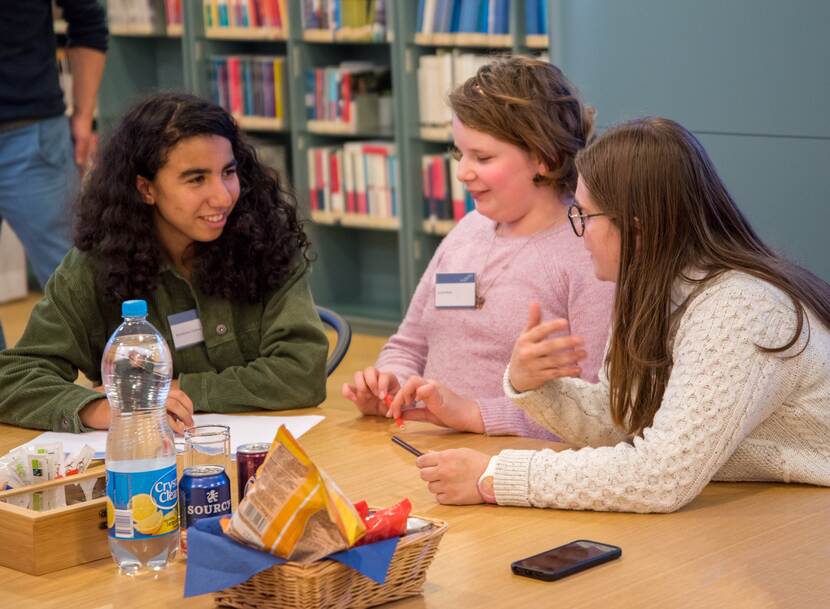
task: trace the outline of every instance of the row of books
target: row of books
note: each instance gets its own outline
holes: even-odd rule
[[[420,118],[421,126],[438,127],[449,127],[452,119],[452,113],[446,100],[449,93],[475,74],[478,69],[493,60],[491,56],[465,52],[455,49],[451,51],[440,51],[434,55],[420,55],[417,74]]]
[[[111,32],[118,34],[129,34],[162,35],[172,28],[171,33],[179,33],[182,21],[182,13],[181,0],[106,0],[108,22]],[[174,31],[178,25],[179,31]]]
[[[311,121],[323,121],[344,126],[355,132],[380,131],[391,129],[392,120],[391,74],[388,66],[381,66],[366,62],[344,62],[336,66],[310,69],[306,71],[306,89],[305,102],[307,119]]]
[[[182,4],[183,0],[165,0],[165,17],[168,34],[173,30],[177,29],[180,31],[183,25],[183,8]]]
[[[387,0],[302,0],[302,15],[304,30],[326,30],[343,34],[347,37],[356,40],[385,40],[387,29]]]
[[[493,55],[476,54],[454,49],[452,50],[439,50],[435,55],[420,55],[417,74],[418,84],[419,119],[422,128],[436,129],[446,137],[452,121],[452,113],[447,100],[449,93],[476,74],[479,68],[493,61]],[[534,56],[544,61],[549,61],[547,53],[539,53]]]
[[[494,35],[509,33],[509,24],[510,0],[419,0],[417,18],[416,31],[422,34],[447,33],[476,33]]]
[[[203,0],[203,8],[206,28],[269,28],[280,29],[287,28],[288,23],[287,0]]]
[[[509,29],[509,12],[510,0],[418,0],[417,32],[424,34],[450,33],[508,34]],[[302,0],[302,15],[304,27],[308,30],[326,30],[332,32],[331,39],[367,40],[385,40],[387,33],[387,0]],[[161,34],[168,33],[180,34],[183,22],[183,0],[106,0],[110,27],[118,33]],[[203,0],[205,28],[264,28],[282,30],[288,26],[287,0]],[[543,35],[547,33],[547,0],[525,0],[526,34],[531,35]]]
[[[425,219],[432,220],[450,220],[459,221],[465,214],[474,209],[475,205],[470,194],[456,177],[458,169],[458,161],[446,152],[442,154],[422,155],[423,214]]]
[[[386,219],[399,217],[398,162],[394,143],[382,141],[356,141],[346,143],[341,146],[312,147],[307,150],[308,170],[308,182],[311,210],[326,212],[336,217],[346,214],[353,214]]]
[[[210,57],[209,68],[209,82],[212,100],[236,116],[256,116],[284,120],[286,115],[287,99],[285,85],[285,57],[279,56],[234,55],[229,56],[215,55]]]

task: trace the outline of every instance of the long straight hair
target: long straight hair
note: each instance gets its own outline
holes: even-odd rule
[[[794,305],[797,325],[793,336],[782,346],[757,345],[765,352],[784,352],[797,342],[807,321],[805,306],[830,328],[830,285],[808,271],[778,256],[760,239],[735,204],[698,139],[678,123],[662,118],[641,118],[612,127],[577,155],[577,169],[593,199],[620,231],[621,247],[611,339],[606,361],[610,386],[610,408],[615,422],[634,435],[650,425],[660,405],[673,363],[671,343],[674,327],[689,300],[711,280],[729,270],[741,271],[766,281],[788,294]],[[671,298],[672,285],[688,269],[703,270],[703,277],[684,278],[700,285],[673,314]]]

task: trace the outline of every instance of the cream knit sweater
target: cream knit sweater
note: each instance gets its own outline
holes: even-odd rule
[[[535,420],[579,449],[560,451],[503,450],[496,458],[494,484],[497,503],[507,505],[636,512],[673,512],[693,500],[709,481],[784,481],[830,486],[830,331],[810,313],[797,345],[783,354],[763,353],[754,345],[777,346],[787,342],[796,328],[795,312],[787,295],[766,282],[742,273],[730,272],[713,281],[693,299],[681,318],[673,347],[673,369],[658,412],[641,437],[629,438],[610,418],[608,380],[603,369],[598,384],[570,378],[549,382],[537,390],[517,394],[509,384],[509,368],[504,375],[504,392]],[[692,290],[691,283],[677,282],[672,301],[681,302]],[[803,348],[809,331],[809,343],[802,353],[789,358]]]

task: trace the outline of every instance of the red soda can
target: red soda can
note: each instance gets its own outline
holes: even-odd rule
[[[237,449],[237,469],[238,491],[238,501],[241,502],[247,491],[255,479],[256,472],[259,467],[264,461],[270,448],[270,444],[266,443],[253,443],[241,445]]]

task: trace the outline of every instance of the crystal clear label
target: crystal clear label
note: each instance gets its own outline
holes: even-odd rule
[[[165,468],[142,472],[126,472],[107,470],[107,520],[109,536],[121,539],[146,539],[167,534],[179,529],[178,500],[178,489],[176,477],[176,466],[174,464]]]

